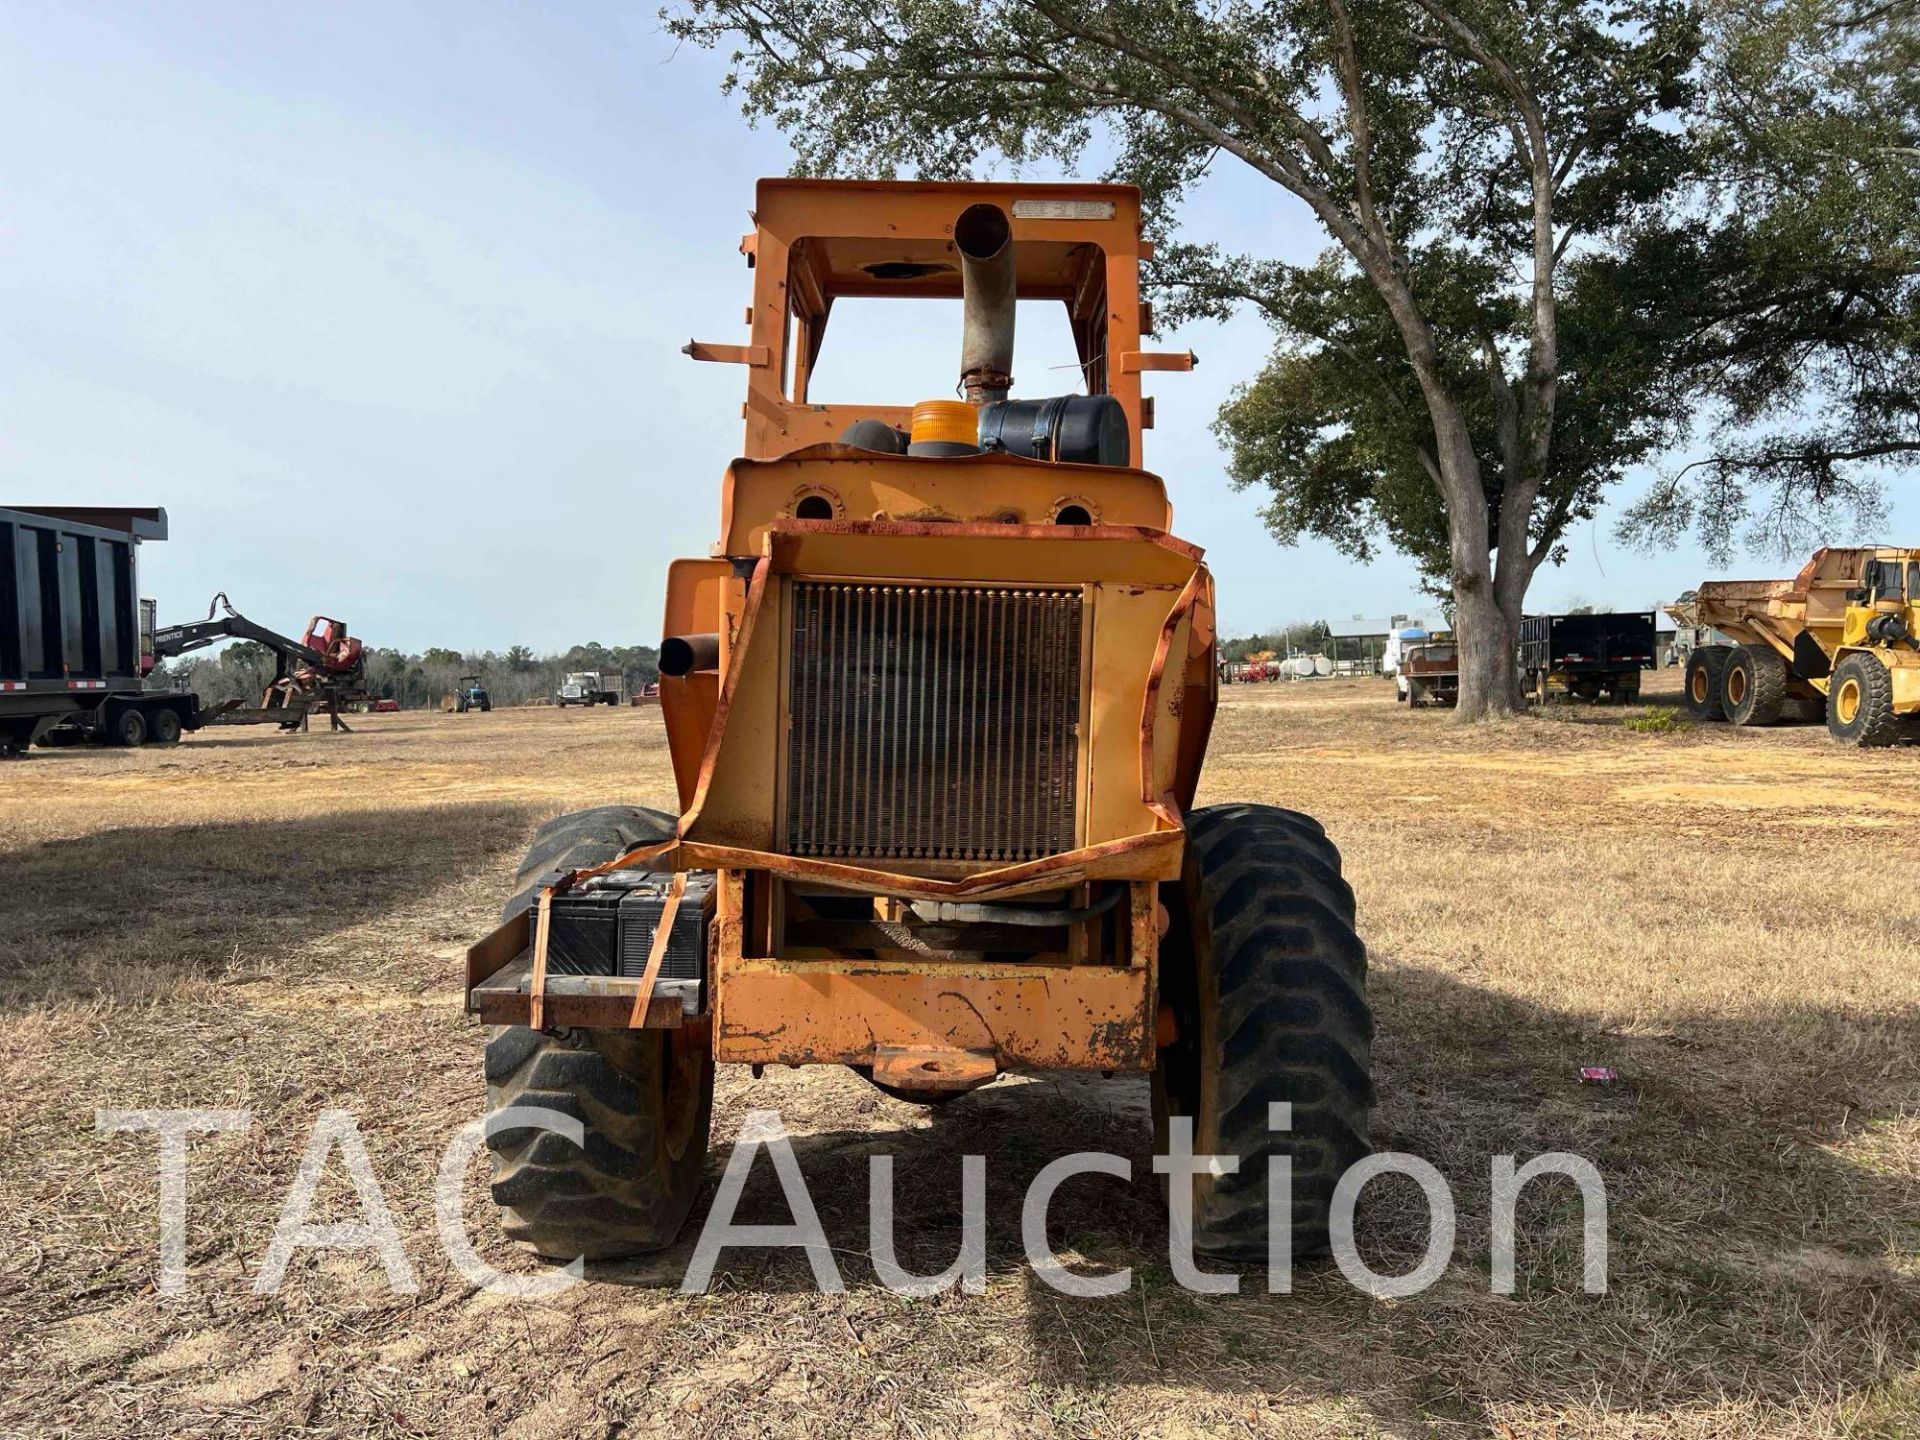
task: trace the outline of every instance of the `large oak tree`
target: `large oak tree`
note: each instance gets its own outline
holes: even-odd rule
[[[1179,201],[1215,163],[1241,164],[1310,211],[1331,241],[1320,261],[1303,267],[1201,243],[1163,243],[1149,276],[1168,320],[1255,307],[1277,330],[1275,355],[1220,416],[1235,482],[1270,488],[1269,524],[1283,538],[1316,533],[1363,554],[1382,536],[1413,555],[1451,599],[1461,654],[1461,714],[1471,719],[1515,706],[1514,641],[1529,581],[1623,470],[1683,435],[1702,401],[1673,380],[1676,354],[1712,331],[1713,219],[1701,202],[1703,6],[1690,0],[1186,0],[980,0],[693,0],[667,17],[678,36],[730,51],[729,82],[751,117],[773,120],[792,138],[802,171],[964,177],[994,160],[1076,166],[1093,149],[1114,177],[1140,184],[1159,232],[1172,242]]]

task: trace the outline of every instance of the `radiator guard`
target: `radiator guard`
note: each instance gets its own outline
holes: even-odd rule
[[[1212,710],[1212,590],[1197,548],[1144,527],[779,520],[768,528],[760,558],[706,565],[681,592],[718,606],[721,658],[716,687],[705,690],[698,675],[661,687],[670,740],[679,756],[696,716],[705,732],[697,774],[684,790],[678,838],[631,858],[660,868],[762,869],[876,895],[1009,897],[1100,879],[1170,880],[1180,872],[1181,811],[1191,794]],[[1080,664],[1085,673],[1078,731],[1079,812],[1071,845],[1028,859],[797,855],[788,852],[784,802],[791,724],[785,683],[793,596],[801,585],[823,582],[1079,591],[1086,609]]]
[[[974,585],[933,586],[797,579],[789,584],[786,669],[788,719],[781,829],[787,853],[804,856],[1011,863],[1070,850],[1077,840],[1083,631],[1090,614],[1081,589]]]

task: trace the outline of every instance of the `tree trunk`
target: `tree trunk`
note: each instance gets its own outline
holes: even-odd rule
[[[1524,550],[1526,536],[1523,529],[1518,538],[1503,534],[1503,547],[1494,585],[1496,605],[1505,634],[1505,650],[1509,660],[1510,709],[1524,713],[1528,703],[1517,659],[1517,651],[1527,591],[1536,564]],[[1508,529],[1503,520],[1503,532]]]
[[[1489,566],[1484,555],[1478,568],[1456,569],[1454,577],[1454,626],[1459,672],[1458,719],[1470,721],[1514,713],[1519,692],[1516,654],[1518,625],[1509,622],[1494,594]]]
[[[1451,574],[1454,597],[1454,628],[1459,679],[1457,717],[1465,722],[1514,713],[1520,697],[1517,664],[1518,618],[1509,624],[1502,601],[1507,597],[1496,589],[1488,509],[1480,468],[1460,409],[1436,377],[1422,374],[1430,414],[1434,420],[1439,488],[1447,509]]]

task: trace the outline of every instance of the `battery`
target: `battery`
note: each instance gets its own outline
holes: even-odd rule
[[[699,1014],[706,975],[706,942],[713,905],[714,873],[696,870],[685,874],[685,890],[673,919],[654,989],[655,996],[679,995],[686,1014]],[[624,893],[619,906],[618,974],[633,978],[643,977],[667,901],[672,877],[652,874]]]
[[[674,876],[635,871],[616,871],[589,881],[587,887],[556,896],[549,916],[547,973],[643,978]],[[654,996],[677,996],[688,1015],[701,1013],[707,966],[707,934],[714,903],[714,873],[694,870],[685,874],[685,890],[675,916],[654,989]]]

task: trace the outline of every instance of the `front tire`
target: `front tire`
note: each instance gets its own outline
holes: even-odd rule
[[[1372,1019],[1366,996],[1366,952],[1355,930],[1352,890],[1341,877],[1338,852],[1311,817],[1265,805],[1235,805],[1199,809],[1188,815],[1188,843],[1182,880],[1163,889],[1172,918],[1162,971],[1162,997],[1174,1012],[1176,1039],[1161,1051],[1152,1085],[1157,1147],[1165,1154],[1172,1116],[1192,1117],[1194,1153],[1238,1156],[1237,1173],[1193,1180],[1195,1249],[1218,1257],[1258,1261],[1268,1254],[1268,1156],[1292,1157],[1292,1253],[1302,1255],[1326,1247],[1333,1189],[1344,1171],[1368,1153]],[[1271,1130],[1269,1105],[1291,1105],[1291,1128]]]
[[[553,1259],[609,1259],[655,1251],[674,1243],[701,1188],[711,1118],[714,1069],[711,1050],[696,1030],[575,1030],[546,1033],[515,1025],[492,1030],[485,1049],[489,1113],[515,1105],[552,1109],[581,1122],[586,1144],[578,1148],[562,1136],[532,1128],[501,1129],[486,1141],[495,1154],[492,1190],[507,1236]],[[675,817],[635,807],[604,807],[558,817],[537,831],[516,876],[515,892],[502,911],[505,920],[531,907],[542,888],[569,871],[593,866],[674,835]]]
[[[1902,737],[1903,725],[1894,708],[1891,676],[1885,665],[1872,655],[1856,652],[1845,656],[1835,668],[1829,686],[1827,722],[1833,740],[1863,748],[1892,746]]]

